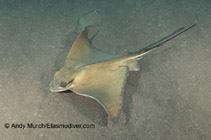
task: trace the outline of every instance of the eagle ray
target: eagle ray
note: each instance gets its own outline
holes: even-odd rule
[[[89,97],[95,100],[101,104],[110,117],[115,125],[118,121],[123,102],[123,96],[124,88],[129,71],[138,71],[140,68],[139,60],[143,57],[142,56],[154,49],[161,46],[165,43],[197,25],[195,24],[187,28],[182,27],[174,32],[155,42],[143,48],[140,52],[124,56],[108,54],[92,46],[92,41],[96,34],[90,39],[88,37],[88,31],[90,27],[86,27],[80,34],[77,38],[69,52],[64,66],[60,70],[55,73],[53,81],[50,84],[50,92],[60,92],[70,90],[80,95]]]

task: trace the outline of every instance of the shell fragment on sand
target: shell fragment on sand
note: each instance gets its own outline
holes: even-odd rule
[[[92,11],[94,12],[89,12],[89,13],[81,17],[78,22],[79,26],[78,24],[78,31],[79,33],[83,31],[85,28],[85,27],[89,26],[93,26],[99,24],[101,21],[101,16],[98,11]]]

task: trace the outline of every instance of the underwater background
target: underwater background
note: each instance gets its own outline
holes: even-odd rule
[[[0,117],[0,133],[1,139],[9,140],[16,139],[49,139],[53,140],[62,139],[84,139],[97,140],[118,139],[129,140],[133,139],[150,140],[207,140],[211,139],[211,35],[211,0],[166,0],[0,0]],[[79,19],[85,15],[97,10],[101,17],[100,21],[97,25],[100,31],[92,43],[95,47],[108,53],[124,55],[128,53],[135,52],[183,26],[187,27],[193,24],[198,24],[194,28],[184,33],[146,55],[140,60],[141,66],[141,70],[137,72],[130,72],[125,89],[123,112],[117,125],[109,124],[109,120],[107,115],[103,108],[95,101],[86,97],[82,97],[73,93],[52,93],[49,89],[49,85],[55,72],[61,68],[72,45],[79,33]],[[43,123],[66,124],[95,124],[94,128],[79,129],[75,128],[68,129],[64,128],[25,128],[24,130],[20,128],[5,128],[5,123],[25,124],[30,123],[39,124]]]

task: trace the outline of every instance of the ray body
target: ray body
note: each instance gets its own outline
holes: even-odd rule
[[[50,90],[53,92],[60,92],[70,90],[80,95],[89,97],[94,99],[100,103],[108,114],[115,124],[118,120],[120,112],[122,107],[123,97],[124,88],[129,71],[137,71],[140,69],[139,60],[142,56],[149,52],[153,49],[160,46],[164,43],[184,32],[195,26],[194,24],[188,28],[183,27],[179,29],[158,41],[150,45],[143,48],[140,52],[125,56],[114,55],[103,52],[93,47],[92,42],[93,36],[91,40],[88,37],[88,31],[89,27],[85,28],[78,37],[74,43],[68,55],[64,66],[60,70],[55,73],[54,78],[50,85]]]

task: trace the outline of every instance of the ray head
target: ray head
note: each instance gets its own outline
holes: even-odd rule
[[[74,80],[76,76],[76,74],[74,70],[71,70],[65,67],[62,68],[58,71],[56,72],[52,81],[51,82],[49,88],[50,86],[50,91],[53,92],[60,92],[64,91],[71,90],[71,89],[73,86]]]

